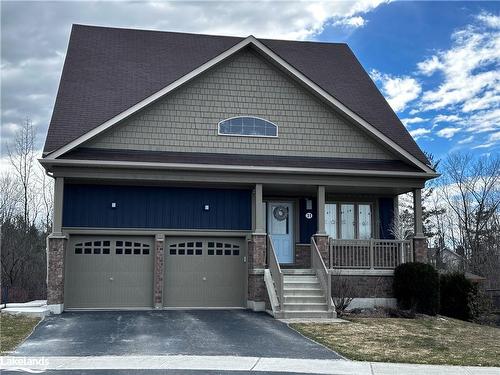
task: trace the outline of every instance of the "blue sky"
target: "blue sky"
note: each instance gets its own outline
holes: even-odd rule
[[[1,1],[1,129],[2,146],[11,141],[20,124],[29,116],[37,131],[36,148],[41,150],[53,107],[72,23],[107,26],[239,36],[253,35],[264,38],[347,42],[422,148],[440,158],[453,151],[469,151],[477,155],[496,154],[500,151],[500,2],[418,2],[375,0],[341,1],[238,1],[144,1],[65,1],[47,2]]]
[[[469,151],[478,155],[498,153],[500,149],[500,54],[500,2],[397,2],[381,5],[363,16],[364,26],[353,29],[341,29],[328,25],[316,38],[323,41],[346,41],[388,99],[392,96],[387,85],[393,80],[394,99],[389,101],[422,148],[442,159],[450,151]],[[435,69],[432,74],[424,72],[420,63],[433,60],[433,56],[442,62],[457,55],[469,60],[472,54],[484,54],[483,58],[469,66],[462,61],[455,61],[453,65]],[[461,95],[456,91],[464,90],[472,83],[481,79],[478,75],[490,73],[482,86]],[[426,93],[438,92],[440,87],[444,89],[439,94],[457,95],[457,100],[448,103]],[[459,76],[450,73],[461,67],[470,69],[470,73]],[[406,87],[397,87],[397,79],[408,80]],[[467,107],[473,100],[480,102],[471,108]],[[408,96],[411,100],[404,100],[404,92],[413,94]]]

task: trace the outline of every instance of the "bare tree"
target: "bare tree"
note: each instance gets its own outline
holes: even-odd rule
[[[359,287],[355,280],[351,277],[342,275],[341,270],[336,270],[332,275],[332,297],[337,314],[339,317],[343,316],[356,296],[358,296],[359,292]]]
[[[498,220],[500,205],[500,160],[499,156],[475,158],[468,154],[451,154],[444,165],[444,174],[442,182],[442,196],[452,214],[450,220],[453,224],[449,230],[454,237],[455,247],[463,249],[463,255],[469,262],[473,271],[487,277],[496,270],[489,270],[492,264],[498,265],[499,251],[497,242],[495,245],[498,229]]]
[[[21,199],[20,194],[20,190],[17,185],[11,174],[7,173],[3,173],[0,178],[0,222],[2,224],[8,220],[12,219],[15,215],[18,209]]]
[[[42,174],[37,172],[34,147],[35,133],[31,121],[27,121],[19,128],[11,144],[7,144],[7,152],[11,166],[10,173],[3,176],[1,181],[2,195],[0,202],[1,228],[0,257],[2,286],[8,287],[10,301],[21,301],[32,298],[44,298],[46,289],[45,280],[46,267],[45,244],[45,235],[47,228],[50,224],[51,200],[49,196],[51,188],[51,182]],[[38,229],[41,224],[43,229]],[[41,220],[40,215],[44,216]]]
[[[41,208],[42,224],[43,231],[46,233],[50,232],[52,228],[52,220],[54,189],[54,184],[52,179],[47,176],[44,169],[39,165],[37,177],[37,181],[39,188],[38,194]]]
[[[35,134],[31,120],[27,119],[17,132],[12,145],[8,145],[7,150],[10,162],[14,170],[17,179],[21,186],[22,214],[26,228],[36,220],[36,213],[29,212],[35,196],[32,186],[33,171],[35,156],[34,146]]]

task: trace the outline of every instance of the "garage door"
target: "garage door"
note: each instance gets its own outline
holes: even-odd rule
[[[167,238],[165,253],[165,263],[164,306],[169,307],[244,307],[246,303],[246,243],[244,239],[230,238]]]
[[[151,308],[153,301],[153,257],[154,237],[110,236],[71,236],[67,250],[65,282],[65,308]]]

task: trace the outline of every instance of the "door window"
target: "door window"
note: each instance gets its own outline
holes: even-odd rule
[[[336,202],[331,204],[326,204],[325,207],[325,228],[326,232],[329,236],[333,238],[337,238],[337,206]]]
[[[358,204],[358,233],[360,239],[370,239],[372,235],[371,230],[372,227],[371,206],[367,204]]]
[[[289,233],[289,207],[282,205],[271,205],[271,234],[281,235]]]
[[[341,204],[341,239],[355,239],[355,221],[354,208],[354,204]]]

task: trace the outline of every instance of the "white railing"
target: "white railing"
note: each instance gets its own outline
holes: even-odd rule
[[[312,236],[311,241],[311,267],[315,272],[325,294],[326,302],[328,307],[328,311],[333,311],[333,303],[331,295],[332,294],[331,289],[331,275],[326,266],[321,255],[314,239]]]
[[[373,269],[393,269],[401,264],[413,261],[413,252],[412,241],[408,240],[390,240],[380,239],[358,240],[348,240],[334,239],[330,238],[329,242],[330,258],[331,268]]]
[[[278,299],[279,306],[279,310],[282,310],[283,304],[283,274],[278,261],[270,235],[268,235],[267,238],[268,267],[275,287],[276,295]]]

